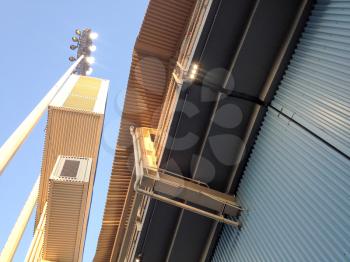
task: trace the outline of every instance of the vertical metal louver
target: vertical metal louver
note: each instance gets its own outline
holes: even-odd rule
[[[241,205],[247,209],[240,218],[243,225],[241,232],[225,225],[212,259],[214,262],[220,261],[350,261],[350,130],[350,1],[330,1],[317,2],[271,106],[292,118],[296,123],[289,120],[271,107],[266,116],[237,192],[237,197]]]
[[[247,209],[240,218],[243,226],[241,231],[225,225],[212,261],[350,261],[350,161],[345,157],[332,149],[313,136],[272,109],[270,109],[267,115],[239,187],[237,195],[240,204]]]

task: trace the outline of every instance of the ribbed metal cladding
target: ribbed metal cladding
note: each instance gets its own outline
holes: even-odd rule
[[[43,259],[50,261],[82,261],[83,245],[85,240],[83,233],[85,230],[86,224],[85,220],[88,198],[89,182],[91,171],[92,159],[86,158],[67,157],[59,156],[49,180],[49,185],[44,238],[43,245]],[[74,175],[67,176],[67,173],[73,173]]]
[[[238,198],[242,207],[246,209],[240,217],[243,226],[241,232],[230,226],[225,226],[212,261],[349,261],[350,257],[350,161],[345,157],[323,143],[318,139],[272,109],[270,109],[266,117],[238,190]]]
[[[272,105],[292,119],[291,121],[275,110],[270,108],[266,116],[238,189],[237,195],[241,205],[246,209],[240,218],[243,225],[241,232],[225,225],[218,243],[212,261],[350,261],[350,162],[348,157],[350,152],[350,59],[350,1],[319,1],[315,6],[273,101]],[[325,143],[332,145],[336,150]]]
[[[349,131],[350,121],[350,11],[350,1],[345,0],[341,1],[321,1],[315,5],[314,9],[292,59],[274,100],[272,105],[291,116],[298,122],[309,129],[347,155],[350,156],[350,135]]]
[[[120,127],[112,169],[112,174],[110,180],[103,220],[94,261],[104,261],[109,260],[111,254],[123,209],[131,177],[133,166],[133,154],[132,139],[129,130],[130,126],[139,126],[156,127],[158,122],[164,95],[165,85],[168,81],[168,77],[166,74],[168,66],[166,61],[156,58],[148,58],[144,55],[134,51],[132,64]]]
[[[84,112],[77,110],[63,108],[49,107],[46,133],[42,165],[38,205],[36,216],[36,224],[39,222],[40,216],[48,195],[48,189],[49,177],[53,169],[55,163],[59,155],[76,156],[84,156],[94,158],[92,175],[95,173],[96,165],[100,142],[100,138],[102,131],[104,116],[100,114]]]
[[[142,27],[135,45],[135,49],[145,51],[149,54],[153,53],[157,56],[161,56],[165,58],[173,57],[175,52],[177,51],[181,42],[184,32],[186,26],[193,10],[195,1],[191,0],[163,1],[165,0],[150,0],[147,12],[144,18]]]
[[[77,183],[50,183],[47,220],[45,229],[44,252],[44,259],[51,261],[79,261],[77,251],[80,252],[79,248],[81,239],[80,238],[83,216],[85,205],[83,205],[87,192],[87,186],[85,187]]]
[[[148,7],[141,29],[135,44],[126,94],[117,143],[105,208],[103,220],[96,251],[94,261],[109,261],[124,208],[130,210],[131,206],[125,206],[125,201],[131,177],[133,166],[133,162],[132,139],[128,128],[132,125],[138,127],[142,126],[146,127],[157,128],[164,99],[169,83],[170,76],[174,66],[184,34],[186,30],[188,21],[194,8],[195,0],[189,0],[168,1],[160,0],[151,0]]]

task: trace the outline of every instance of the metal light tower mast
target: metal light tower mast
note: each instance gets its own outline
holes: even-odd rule
[[[95,62],[95,58],[91,56],[91,53],[95,51],[97,47],[91,42],[99,36],[90,29],[85,29],[82,31],[78,29],[75,31],[76,35],[71,38],[77,44],[69,46],[71,50],[77,49],[77,55],[69,57],[70,62],[76,62],[70,67],[50,90],[47,94],[37,105],[33,110],[11,135],[0,148],[0,176],[3,171],[18,149],[22,144],[40,119],[43,114],[46,110],[49,104],[60,90],[71,74],[74,73],[81,75],[90,75],[92,71],[91,65]]]
[[[93,33],[91,29],[77,30],[75,31],[76,35],[71,38],[76,45],[70,45],[70,49],[77,50],[76,56],[72,56],[68,59],[74,63],[62,76],[31,112],[10,136],[0,148],[0,176],[4,169],[28,136],[50,104],[55,98],[62,88],[73,74],[83,75],[83,76],[91,74],[92,72],[90,65],[94,63],[95,59],[90,54],[97,49],[96,48],[91,41],[97,38],[97,33]],[[30,218],[38,198],[39,176],[13,228],[3,249],[0,254],[0,261],[3,262],[12,261],[17,248]]]
[[[79,57],[84,56],[85,58],[77,67],[75,73],[81,75],[90,75],[92,72],[92,68],[89,66],[95,62],[94,56],[93,58],[90,54],[96,50],[96,46],[92,44],[92,40],[96,39],[98,35],[97,34],[97,33],[91,31],[91,29],[85,29],[81,31],[81,30],[77,29],[75,32],[77,36],[73,36],[72,39],[76,44],[71,45],[69,49],[73,50],[77,49],[77,57],[72,56],[68,58],[71,62],[76,61]]]

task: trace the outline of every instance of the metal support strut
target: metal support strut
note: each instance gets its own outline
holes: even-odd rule
[[[136,192],[166,203],[215,220],[230,225],[240,228],[241,226],[240,222],[226,218],[225,216],[237,217],[240,213],[241,209],[237,204],[233,196],[211,189],[204,183],[194,180],[157,168],[155,155],[152,149],[153,143],[149,136],[153,129],[146,128],[138,128],[130,127],[130,132],[133,139],[136,177],[134,185],[134,189]]]

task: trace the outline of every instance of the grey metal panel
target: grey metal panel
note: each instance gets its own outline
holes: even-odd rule
[[[320,1],[320,3],[316,4],[300,41],[280,86],[272,105],[286,113],[298,122],[350,157],[350,38],[350,1],[332,1]]]
[[[279,88],[272,105],[294,119],[298,124],[293,123],[270,107],[248,163],[237,193],[241,206],[247,209],[240,218],[243,226],[241,231],[225,225],[212,261],[350,261],[350,162],[348,158],[350,151],[350,1],[332,1],[317,2]],[[339,152],[325,143],[325,141],[335,147]],[[302,127],[311,131],[315,136]]]
[[[295,123],[291,122],[286,118],[273,109],[269,109],[238,190],[237,196],[241,206],[247,209],[239,218],[243,225],[241,231],[225,225],[213,258],[213,262],[222,261],[350,261],[350,161],[343,155],[333,149]]]

